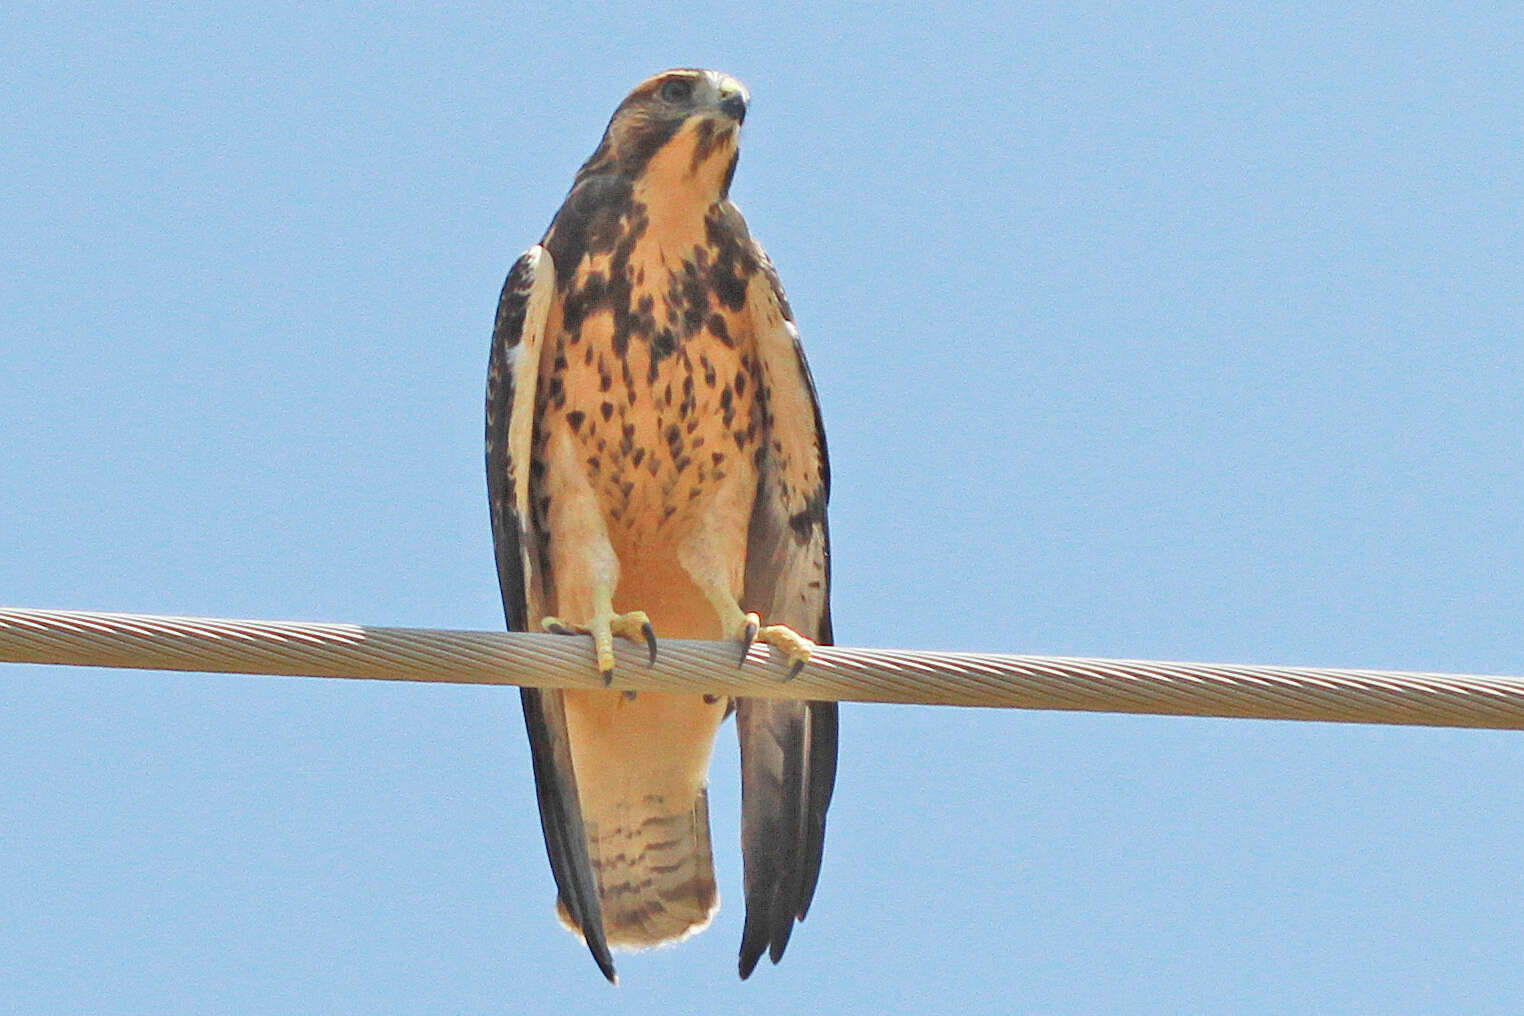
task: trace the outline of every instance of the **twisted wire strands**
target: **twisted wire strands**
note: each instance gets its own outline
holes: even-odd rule
[[[619,645],[615,686],[623,689],[782,698],[1514,729],[1524,729],[1524,678],[1299,667],[1284,667],[996,654],[819,647],[803,672],[791,681],[764,645],[754,647],[745,666],[738,666],[734,645],[665,639],[654,667],[646,664],[644,647]],[[590,664],[584,640],[551,635],[8,608],[0,608],[0,662],[209,672],[577,688],[603,687]]]

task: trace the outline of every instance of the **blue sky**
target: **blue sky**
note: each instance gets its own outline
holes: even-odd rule
[[[734,195],[783,274],[816,372],[833,456],[834,612],[843,644],[1524,674],[1524,526],[1521,23],[1511,5],[825,5],[287,5],[21,3],[0,12],[0,598],[13,605],[477,628],[501,626],[481,477],[481,401],[492,312],[505,269],[541,233],[625,90],[668,65],[715,65],[753,91]],[[512,690],[0,666],[0,1010],[33,1013],[931,1012],[1292,1013],[1513,1012],[1524,990],[1514,946],[1524,935],[1524,736],[1508,733],[894,707],[848,707],[821,889],[782,966],[735,981],[740,902],[734,736],[723,731],[710,794],[724,907],[713,929],[680,947],[623,959],[616,992],[557,924]]]

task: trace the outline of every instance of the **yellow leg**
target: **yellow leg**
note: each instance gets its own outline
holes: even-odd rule
[[[647,615],[642,610],[616,614],[612,605],[612,589],[601,586],[595,590],[595,614],[586,625],[571,623],[557,617],[547,616],[541,620],[542,629],[557,634],[575,634],[592,635],[597,665],[606,686],[612,682],[614,665],[613,638],[621,637],[636,641],[643,641],[648,648],[650,662],[654,664],[657,653],[657,645],[653,627]]]
[[[739,563],[745,561],[745,531],[740,529],[738,546],[736,529],[712,512],[704,517],[699,526],[679,548],[678,561],[707,599],[721,623],[722,637],[741,642],[740,665],[744,663],[751,646],[759,640],[781,651],[789,667],[786,679],[796,677],[809,659],[815,643],[784,625],[763,625],[758,613],[744,611],[738,603],[737,594],[742,585],[742,569]],[[730,493],[742,498],[728,508],[749,510],[754,497],[737,488]]]
[[[728,595],[721,598],[727,603],[717,603],[726,619],[725,625],[726,637],[741,641],[740,664],[744,665],[751,646],[758,641],[770,645],[782,652],[789,669],[785,679],[790,680],[800,673],[812,654],[816,643],[784,625],[762,625],[760,617],[756,612],[744,612]]]

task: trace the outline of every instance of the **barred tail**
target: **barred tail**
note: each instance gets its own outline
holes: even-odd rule
[[[718,893],[714,878],[706,790],[701,788],[689,809],[669,812],[666,799],[655,794],[620,806],[612,813],[585,815],[590,858],[597,877],[606,937],[610,946],[641,949],[683,939],[706,928],[718,908]],[[557,914],[567,927],[580,933],[563,904],[558,901]]]

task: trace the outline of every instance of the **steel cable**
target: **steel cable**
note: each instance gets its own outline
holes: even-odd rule
[[[1524,678],[1514,677],[1043,656],[819,647],[802,674],[790,681],[767,647],[754,647],[744,666],[739,666],[736,645],[663,639],[655,666],[647,665],[644,646],[618,644],[614,687],[627,690],[895,703],[1517,729],[1524,729]],[[346,624],[262,621],[11,608],[0,608],[0,662],[228,673],[576,688],[601,688],[586,639],[543,634],[374,627]]]

